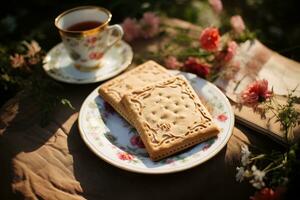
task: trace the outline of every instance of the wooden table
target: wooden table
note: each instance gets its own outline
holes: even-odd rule
[[[196,167],[179,173],[164,175],[146,175],[129,172],[114,167],[95,156],[86,146],[80,136],[77,125],[78,112],[85,98],[100,83],[85,85],[73,85],[65,84],[65,96],[70,99],[76,110],[59,107],[54,111],[54,116],[46,127],[39,126],[40,113],[34,102],[29,98],[24,98],[22,92],[8,102],[0,109],[0,199],[14,199],[18,197],[22,199],[123,199],[246,199],[255,191],[246,183],[239,183],[235,181],[236,168],[239,164],[240,156],[240,148],[241,144],[247,144],[255,148],[264,149],[280,148],[279,146],[264,136],[236,123],[231,139],[223,150],[210,160]],[[132,44],[136,56],[143,56],[143,49],[153,48],[161,42],[163,38]],[[172,24],[193,29],[200,28],[185,22],[174,20]]]

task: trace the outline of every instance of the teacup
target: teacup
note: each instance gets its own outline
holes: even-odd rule
[[[91,71],[101,67],[102,58],[105,52],[113,45],[122,38],[123,34],[123,30],[121,26],[117,25],[113,25],[109,26],[112,15],[107,9],[101,7],[93,6],[81,6],[66,11],[59,15],[55,20],[55,25],[58,29],[65,47],[73,61],[76,68],[82,71]]]

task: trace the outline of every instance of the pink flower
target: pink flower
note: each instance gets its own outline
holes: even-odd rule
[[[216,59],[220,61],[227,62],[228,62],[235,56],[238,45],[237,44],[235,41],[229,41],[227,44],[227,46],[225,50],[220,52],[217,56]]]
[[[269,91],[268,88],[268,81],[264,79],[262,80],[258,80],[254,82],[247,86],[247,87],[241,94],[241,102],[245,105],[257,107],[258,103],[263,102],[269,99],[272,95],[272,91]]]
[[[260,190],[261,191],[256,192],[254,196],[250,197],[250,200],[278,200],[282,199],[283,194],[285,191],[285,189],[283,188],[277,188],[274,190],[270,188],[264,188]]]
[[[102,53],[104,52],[92,52],[89,54],[89,58],[93,60],[97,60],[102,58],[104,54]]]
[[[217,50],[219,45],[220,39],[220,37],[219,32],[217,28],[212,28],[213,27],[209,28],[205,28],[202,32],[199,39],[200,44],[202,48],[208,51],[212,51],[210,52]]]
[[[134,158],[134,156],[125,152],[119,152],[117,155],[119,159],[124,160],[133,160]]]
[[[239,15],[234,15],[236,16],[232,16],[230,19],[230,23],[234,31],[239,34],[242,33],[245,29],[245,25],[243,20],[241,16]]]
[[[15,54],[12,56],[10,56],[10,61],[11,65],[13,68],[17,68],[22,67],[25,63],[25,61],[24,56],[16,53],[17,54]]]
[[[206,63],[202,62],[200,59],[192,57],[189,57],[185,62],[185,68],[189,71],[196,74],[201,77],[205,78],[210,72],[210,66]]]
[[[229,41],[227,44],[226,54],[224,58],[224,61],[228,62],[229,61],[235,56],[238,45],[237,44],[235,41]]]
[[[167,56],[169,57],[165,58],[164,62],[166,67],[169,69],[180,69],[183,65],[183,63],[179,62],[176,57],[172,56]]]
[[[139,23],[135,20],[137,19],[126,18],[122,24],[122,27],[124,31],[124,39],[129,42],[135,39],[142,37],[146,39],[151,38],[155,36],[159,33],[159,29],[160,21],[159,17],[152,12],[145,12],[142,19],[140,19]]]
[[[221,0],[209,0],[209,3],[215,12],[215,13],[219,14],[223,9],[223,5]]]
[[[140,22],[142,29],[142,36],[147,39],[147,38],[151,38],[157,35],[159,32],[160,19],[155,13],[151,12],[147,12],[145,13],[144,13],[143,17],[140,21]]]
[[[27,48],[28,49],[27,52],[27,56],[32,57],[36,55],[37,53],[41,51],[41,48],[38,43],[34,40],[33,40],[29,43],[26,41],[23,42],[23,43]]]
[[[136,146],[140,148],[145,148],[145,147],[140,137],[141,136],[135,135],[131,137],[130,141],[131,145]]]
[[[222,122],[225,122],[228,118],[225,114],[221,114],[217,116],[217,119]]]
[[[129,42],[140,37],[141,31],[140,25],[137,23],[136,19],[126,18],[121,25],[124,31],[124,39]]]

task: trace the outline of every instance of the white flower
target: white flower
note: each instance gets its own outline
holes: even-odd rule
[[[236,181],[241,182],[245,179],[244,178],[245,171],[244,167],[238,167],[236,168],[237,170],[236,177]]]
[[[241,158],[242,165],[245,166],[250,163],[249,156],[250,158],[251,153],[248,148],[248,146],[244,145],[240,148],[242,149],[241,152],[242,157]]]
[[[265,176],[265,172],[258,169],[257,169],[255,165],[254,164],[251,168],[252,171],[254,176],[257,180],[261,180],[262,181]]]
[[[258,189],[260,189],[264,187],[265,185],[265,184],[262,180],[262,182],[257,181],[253,179],[251,181],[250,179],[250,184],[251,182],[252,186]]]
[[[253,186],[254,187],[258,189],[260,189],[265,186],[265,184],[263,180],[265,176],[266,173],[265,172],[258,169],[257,168],[254,164],[251,168],[253,176],[253,178],[254,179],[250,180],[250,182]]]

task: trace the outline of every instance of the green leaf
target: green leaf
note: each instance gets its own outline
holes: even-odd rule
[[[62,99],[61,100],[61,104],[62,104],[72,109],[73,110],[75,110],[75,106],[74,108],[73,106],[69,100],[64,98]]]

